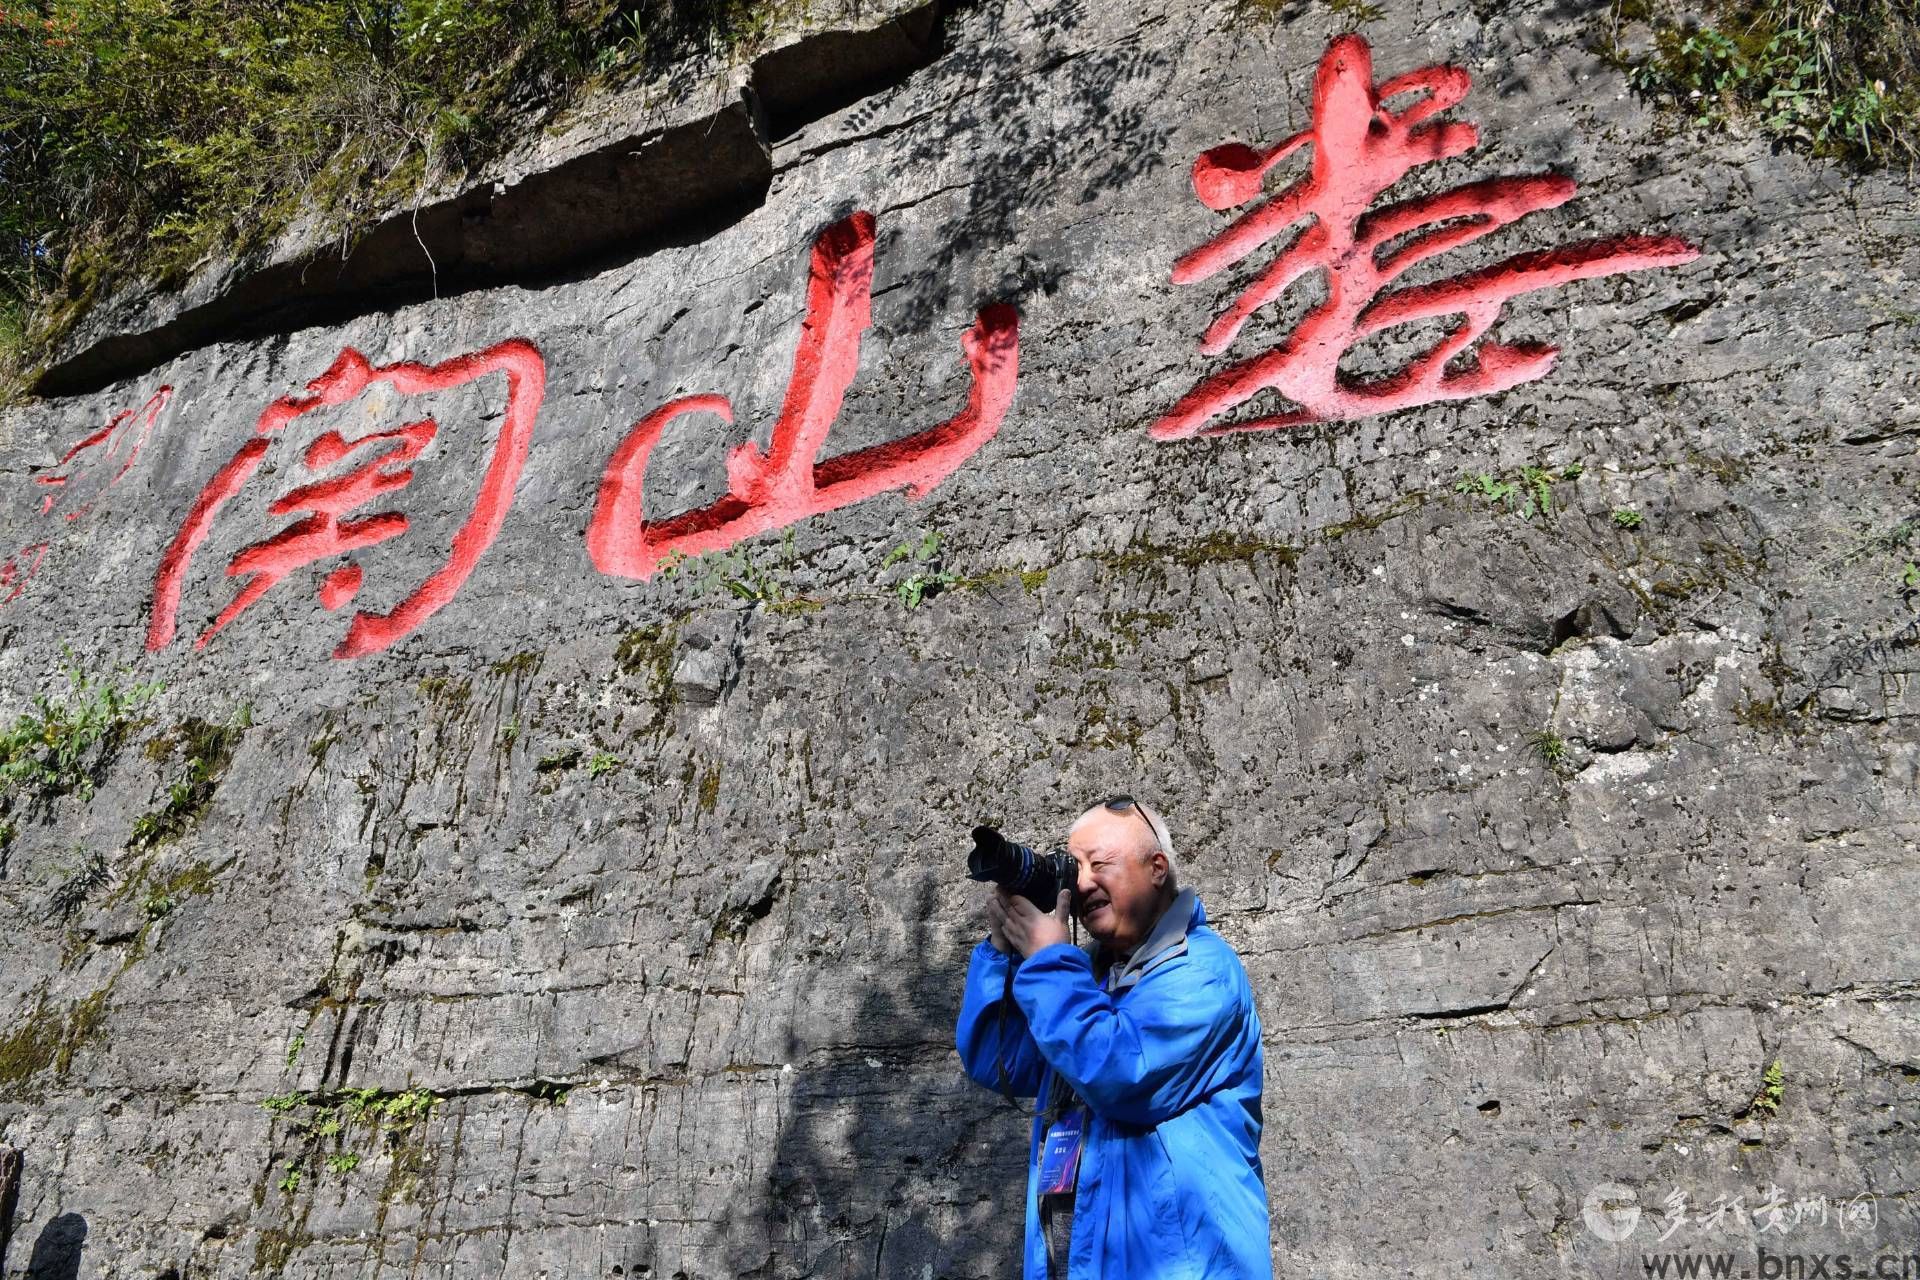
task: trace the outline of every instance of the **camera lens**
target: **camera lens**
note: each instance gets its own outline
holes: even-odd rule
[[[1061,889],[1073,890],[1077,877],[1072,860],[1066,853],[1037,854],[1031,848],[1008,840],[994,828],[982,826],[973,829],[974,848],[969,857],[969,877],[976,881],[994,883],[1033,902],[1044,911],[1054,911]]]

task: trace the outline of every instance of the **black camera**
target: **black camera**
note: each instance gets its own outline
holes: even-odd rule
[[[1074,859],[1062,850],[1040,855],[1029,847],[1011,842],[993,827],[979,826],[972,830],[974,847],[969,857],[969,879],[994,883],[1031,901],[1044,912],[1056,910],[1059,892],[1077,890],[1078,870]]]

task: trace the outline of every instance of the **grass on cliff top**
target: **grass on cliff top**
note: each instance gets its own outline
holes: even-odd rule
[[[1633,87],[1645,96],[1677,105],[1699,125],[1714,126],[1739,118],[1783,143],[1864,168],[1901,163],[1911,168],[1920,157],[1920,6],[1913,0],[1706,0],[1704,23],[1673,0],[1613,0],[1600,51],[1627,71]],[[1637,22],[1651,26],[1652,48],[1636,57],[1621,46],[1622,28]]]
[[[177,285],[210,250],[244,250],[267,241],[305,207],[317,207],[343,238],[440,177],[462,174],[532,132],[595,80],[624,79],[692,55],[728,54],[767,35],[786,0],[107,0],[0,0],[0,405],[29,363],[114,284],[144,276]]]

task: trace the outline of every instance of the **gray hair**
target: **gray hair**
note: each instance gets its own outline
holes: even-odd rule
[[[1177,884],[1178,863],[1176,853],[1167,826],[1159,814],[1143,802],[1135,799],[1133,805],[1146,820],[1154,836],[1158,850],[1165,855],[1168,865],[1168,881],[1170,885]],[[1096,804],[1081,814],[1068,829],[1068,839],[1096,815],[1102,812],[1117,812],[1108,808],[1103,804]]]

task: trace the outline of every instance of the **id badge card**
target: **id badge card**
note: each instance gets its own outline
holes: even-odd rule
[[[1086,1111],[1076,1108],[1048,1128],[1041,1150],[1041,1162],[1038,1191],[1041,1195],[1071,1193],[1075,1190],[1078,1168],[1085,1138]]]

